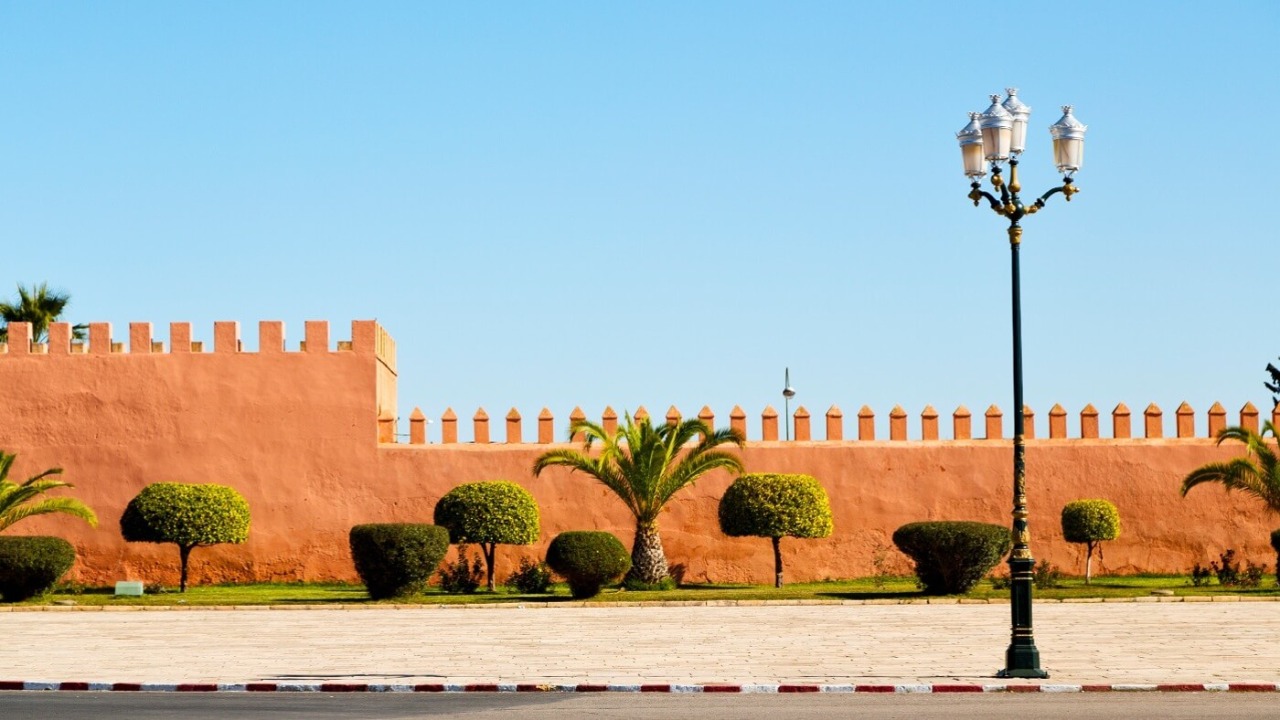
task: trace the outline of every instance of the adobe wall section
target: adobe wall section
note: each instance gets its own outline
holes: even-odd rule
[[[146,484],[167,481],[232,485],[247,498],[253,513],[250,543],[232,548],[199,549],[192,553],[196,579],[311,578],[350,574],[346,547],[322,529],[384,514],[366,473],[375,465],[378,383],[395,382],[375,343],[380,329],[372,322],[353,322],[351,341],[330,342],[328,322],[308,322],[301,352],[285,352],[282,323],[261,323],[259,353],[241,352],[236,323],[217,323],[213,351],[190,340],[190,325],[176,322],[171,328],[172,351],[151,342],[149,324],[132,325],[129,351],[112,339],[110,325],[91,324],[88,345],[70,343],[70,328],[60,323],[50,329],[51,343],[35,353],[19,353],[27,328],[11,324],[9,352],[0,354],[0,387],[4,387],[6,418],[0,429],[0,447],[19,456],[12,475],[18,481],[49,467],[62,466],[78,497],[95,509],[101,522],[97,531],[70,517],[30,518],[9,533],[62,535],[77,547],[79,577],[93,583],[129,578],[174,581],[175,547],[123,543],[118,521],[128,501]]]
[[[1236,548],[1242,556],[1274,566],[1275,556],[1268,543],[1270,530],[1280,522],[1268,517],[1257,502],[1210,487],[1198,488],[1185,500],[1177,492],[1182,475],[1200,464],[1237,454],[1206,440],[1105,440],[1028,440],[1027,463],[1033,554],[1073,573],[1082,573],[1082,553],[1060,537],[1061,506],[1075,499],[1101,497],[1115,502],[1122,516],[1123,537],[1105,545],[1104,571],[1113,573],[1188,572],[1194,563],[1205,564],[1224,548]],[[874,575],[878,554],[889,569],[909,573],[909,562],[892,547],[891,534],[901,524],[921,520],[965,519],[1008,524],[1012,491],[1012,446],[1010,441],[879,442],[753,442],[741,453],[749,471],[806,472],[821,480],[831,499],[836,522],[833,537],[821,540],[784,539],[782,546],[787,580],[794,581]],[[540,554],[554,534],[569,529],[604,529],[615,533],[630,547],[633,524],[622,504],[597,482],[556,467],[533,479],[528,470],[546,446],[470,445],[381,448],[378,476],[399,486],[411,485],[414,477],[438,496],[456,481],[502,478],[518,481],[535,495],[543,512],[543,542],[536,548],[504,548],[500,553],[500,576],[517,563],[520,556]],[[659,522],[669,562],[684,564],[687,578],[699,581],[769,583],[773,570],[769,543],[766,539],[728,538],[718,532],[717,503],[732,478],[717,472],[677,496]],[[428,522],[433,502],[424,502],[419,515]]]
[[[213,482],[234,486],[248,499],[254,516],[248,544],[197,550],[193,555],[194,581],[356,579],[347,548],[347,532],[357,522],[430,521],[437,498],[458,483],[504,477],[527,486],[539,501],[544,519],[538,546],[499,550],[501,577],[524,555],[540,556],[553,535],[566,529],[607,529],[631,544],[632,522],[622,505],[596,482],[556,468],[535,479],[528,472],[536,455],[554,446],[549,412],[537,418],[537,443],[523,443],[519,413],[495,416],[494,443],[379,444],[395,414],[395,346],[375,322],[352,324],[351,341],[330,342],[328,323],[307,322],[305,352],[286,351],[282,323],[260,323],[260,352],[243,352],[236,323],[217,323],[211,350],[192,342],[185,322],[170,326],[170,351],[153,341],[149,324],[131,324],[128,343],[114,341],[109,324],[92,324],[88,344],[72,342],[70,326],[54,325],[44,346],[24,342],[29,328],[14,323],[8,351],[0,351],[0,384],[6,400],[0,447],[19,456],[14,479],[62,465],[78,496],[98,512],[102,524],[96,531],[69,517],[26,520],[9,533],[62,535],[78,547],[77,577],[88,583],[107,583],[127,578],[176,584],[177,552],[172,546],[125,544],[117,526],[125,505],[145,484],[162,481]],[[1240,453],[1189,432],[1143,438],[1063,438],[1050,413],[1049,432],[1028,441],[1028,483],[1034,554],[1067,569],[1079,569],[1079,552],[1060,538],[1058,515],[1063,504],[1078,498],[1105,497],[1118,505],[1125,525],[1121,539],[1105,547],[1106,572],[1183,572],[1231,547],[1256,562],[1275,563],[1267,535],[1276,524],[1256,502],[1208,486],[1183,499],[1178,494],[1179,479],[1193,467]],[[890,439],[872,439],[860,428],[845,441],[837,409],[827,412],[825,441],[752,441],[742,454],[749,471],[809,472],[823,483],[834,503],[836,531],[831,539],[782,542],[788,581],[870,575],[883,565],[905,572],[905,560],[890,548],[893,528],[921,519],[968,519],[1008,523],[1011,489],[1011,443],[987,421],[989,439],[907,440],[901,425],[891,425]],[[769,582],[772,570],[768,541],[721,537],[716,520],[717,501],[731,478],[720,472],[680,494],[660,520],[668,557],[695,580]],[[810,436],[804,408],[793,437]],[[952,419],[966,436],[967,412]],[[746,423],[745,413],[736,408],[729,423]],[[1214,408],[1207,424],[1221,422],[1222,409]],[[936,413],[925,412],[920,422],[936,423]],[[769,436],[777,437],[777,412]]]

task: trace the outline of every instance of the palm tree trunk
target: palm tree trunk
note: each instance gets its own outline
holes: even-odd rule
[[[668,567],[660,536],[656,522],[637,522],[636,530],[632,553],[632,566],[625,579],[651,585],[662,582],[668,575]]]

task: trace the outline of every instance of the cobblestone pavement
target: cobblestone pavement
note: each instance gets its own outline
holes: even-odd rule
[[[296,682],[415,683],[852,683],[897,685],[990,682],[1008,644],[1010,615],[1008,604],[869,605],[811,605],[636,607],[475,606],[454,608],[220,609],[0,613],[0,630],[7,646],[0,656],[0,680],[208,683]],[[1167,603],[1036,603],[1035,634],[1050,684],[1280,683],[1280,603],[1231,602]]]

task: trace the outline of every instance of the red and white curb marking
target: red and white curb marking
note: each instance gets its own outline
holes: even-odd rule
[[[379,692],[410,693],[552,692],[567,693],[864,693],[899,694],[1024,692],[1031,693],[1133,692],[1278,692],[1280,688],[1276,683],[1088,684],[916,684],[892,685],[838,684],[545,684],[521,683],[419,684],[315,683],[160,683],[0,681],[0,691],[171,692],[301,692],[346,693]]]

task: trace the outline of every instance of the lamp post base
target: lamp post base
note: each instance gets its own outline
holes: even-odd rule
[[[1021,555],[1015,547],[1014,553],[1022,556],[1010,558],[1012,627],[1011,640],[1007,650],[1005,668],[996,675],[1003,678],[1027,678],[1042,679],[1050,677],[1040,666],[1040,659],[1032,631],[1032,601],[1034,561],[1027,552]]]
[[[1034,647],[1029,649],[1029,653],[1024,654],[1019,651],[1023,648],[1016,649],[1011,647],[1007,654],[1007,662],[1009,666],[995,673],[997,678],[1046,679],[1050,677],[1048,672],[1040,668],[1038,652]]]

